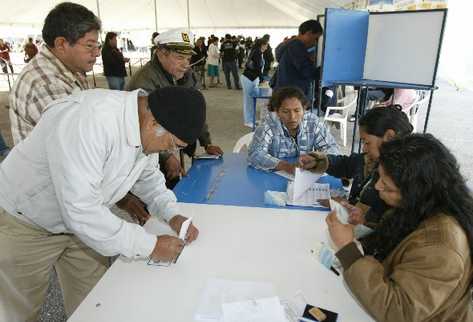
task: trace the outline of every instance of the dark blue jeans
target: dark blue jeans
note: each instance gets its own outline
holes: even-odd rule
[[[109,89],[116,90],[122,90],[124,89],[125,81],[124,77],[107,76],[106,78],[109,86]]]
[[[6,144],[0,132],[0,156],[8,150],[9,150],[9,148]]]
[[[241,88],[240,84],[239,83],[238,68],[235,60],[231,62],[223,62],[223,69],[225,76],[227,88],[231,89],[232,88],[230,80],[230,73],[232,73],[234,82],[235,88]]]

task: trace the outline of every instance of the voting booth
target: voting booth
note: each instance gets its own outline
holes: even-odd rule
[[[404,88],[433,91],[435,87],[435,82],[447,12],[447,9],[412,11],[374,12],[327,8],[323,17],[324,25],[324,35],[321,54],[321,64],[322,68],[321,87],[340,85],[350,85],[360,87],[360,93],[366,92],[368,87],[393,88]],[[363,112],[366,104],[366,97],[359,96],[357,110]],[[427,125],[430,109],[432,96],[431,94],[424,131]]]

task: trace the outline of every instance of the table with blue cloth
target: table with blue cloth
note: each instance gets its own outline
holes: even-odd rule
[[[178,201],[186,203],[214,204],[253,207],[278,208],[278,206],[265,204],[264,199],[264,193],[269,190],[285,192],[287,188],[288,179],[271,172],[261,171],[247,165],[247,154],[230,153],[232,154],[225,154],[221,159],[215,160],[194,160],[193,164],[186,176],[182,179],[174,189]],[[342,189],[342,184],[339,179],[329,176],[324,176],[319,179],[319,183],[329,183],[331,189]],[[328,210],[327,208],[319,207],[309,207],[287,206],[284,208],[307,209]]]

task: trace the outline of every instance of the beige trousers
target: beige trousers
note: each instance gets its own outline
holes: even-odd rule
[[[53,234],[39,227],[27,223],[10,215],[0,208],[0,321],[17,322],[36,321],[45,298],[51,271],[55,267],[63,293],[66,313],[69,317],[77,307],[104,274],[108,266],[107,257],[102,256],[84,244],[75,235],[65,234]]]

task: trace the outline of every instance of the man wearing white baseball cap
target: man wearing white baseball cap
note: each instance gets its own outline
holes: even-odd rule
[[[193,53],[195,35],[187,29],[183,28],[176,28],[161,33],[153,40],[157,47],[151,60],[146,64],[136,73],[131,78],[126,85],[126,90],[134,90],[140,88],[150,92],[158,88],[170,86],[180,86],[190,88],[199,88],[199,83],[190,66],[190,60]],[[160,169],[166,177],[166,185],[171,189],[177,184],[183,171],[182,166],[177,157],[172,154],[166,153],[160,153]],[[218,146],[211,144],[211,139],[207,124],[205,124],[202,132],[198,139],[200,144],[208,154],[219,155],[223,154],[222,149]],[[193,156],[196,149],[196,144],[188,146],[184,151],[188,156]]]

